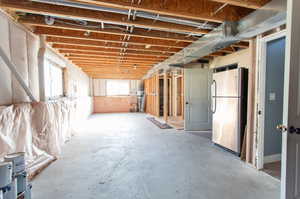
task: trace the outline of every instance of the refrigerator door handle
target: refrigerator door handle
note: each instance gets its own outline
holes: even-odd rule
[[[212,87],[212,89],[214,85],[214,96],[212,97],[214,101],[213,104],[214,102],[214,107],[212,109],[212,113],[215,113],[216,111],[217,101],[216,97],[217,93],[217,84],[215,80],[213,80]]]

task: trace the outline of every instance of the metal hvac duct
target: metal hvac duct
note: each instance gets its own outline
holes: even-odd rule
[[[100,11],[120,14],[127,15],[129,14],[134,15],[137,17],[145,18],[155,20],[166,22],[179,24],[204,29],[213,29],[216,27],[215,26],[205,23],[201,23],[189,20],[182,19],[169,17],[165,16],[161,16],[159,15],[141,11],[137,11],[133,14],[129,13],[130,11],[112,8],[103,7],[99,6],[81,3],[68,1],[69,0],[30,0],[34,2],[35,2],[51,4],[58,5],[73,7],[86,9]],[[185,33],[188,34],[190,33]]]
[[[232,23],[226,22],[208,34],[200,38],[200,39],[186,47],[163,62],[158,64],[152,68],[144,78],[151,76],[155,72],[161,69],[167,69],[173,66],[184,66],[200,58],[208,55],[219,50],[239,41],[251,38],[262,33],[277,27],[286,23],[286,0],[273,0],[261,8],[255,11],[243,19],[236,23]]]

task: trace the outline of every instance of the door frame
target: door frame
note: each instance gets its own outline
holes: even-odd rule
[[[257,45],[258,58],[257,61],[258,65],[257,76],[258,77],[256,81],[257,81],[258,89],[257,88],[258,103],[257,120],[258,121],[257,126],[258,124],[257,131],[257,169],[263,169],[264,165],[264,140],[265,114],[266,88],[266,63],[267,43],[271,41],[285,37],[286,37],[286,30],[283,30],[278,32],[259,39]],[[261,112],[261,114],[258,113]]]

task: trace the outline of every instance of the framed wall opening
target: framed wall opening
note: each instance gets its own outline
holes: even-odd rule
[[[272,176],[280,180],[281,178],[281,161],[282,139],[282,134],[276,128],[276,126],[282,123],[283,115],[283,106],[284,84],[285,49],[285,41],[286,31],[282,31],[263,38],[259,40],[259,55],[260,65],[258,73],[259,73],[259,94],[260,92],[258,107],[258,140],[257,167]]]

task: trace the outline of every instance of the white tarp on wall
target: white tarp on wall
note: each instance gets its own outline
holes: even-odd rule
[[[65,142],[69,140],[74,133],[73,124],[77,122],[76,115],[76,100],[62,99],[50,102],[29,103],[25,103],[3,107],[0,108],[0,158],[7,154],[17,152],[25,152],[26,156],[26,166],[29,173],[33,173],[38,169],[44,166],[56,158],[61,154],[62,149],[61,149]]]

